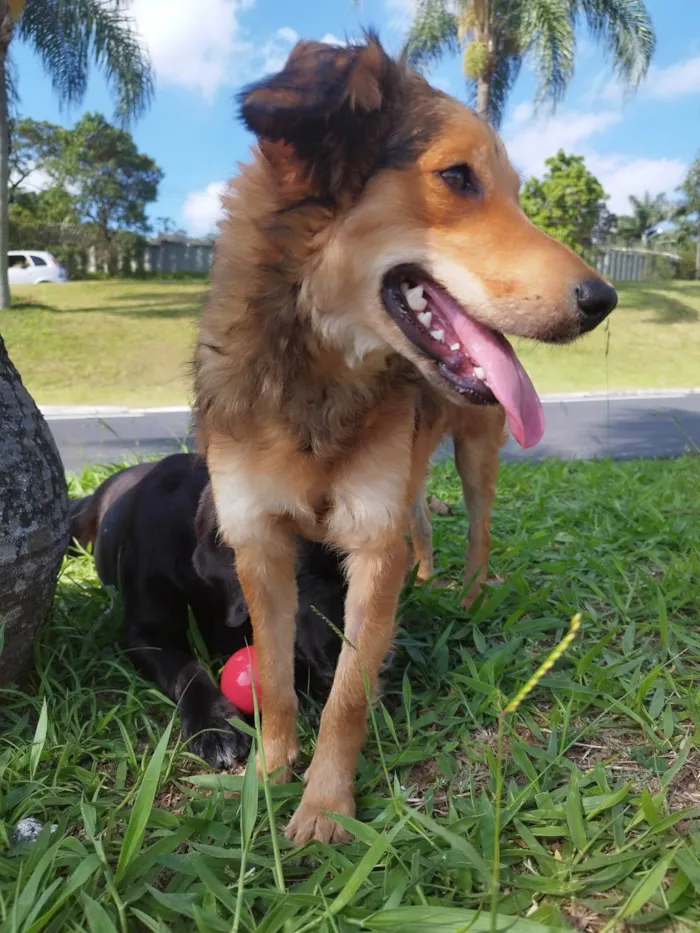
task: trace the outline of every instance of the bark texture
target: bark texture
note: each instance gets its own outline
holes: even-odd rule
[[[490,86],[488,78],[481,76],[477,79],[477,88],[476,109],[479,116],[484,120],[488,122],[489,115],[490,93]]]
[[[0,309],[10,307],[10,294],[8,280],[7,251],[10,247],[9,236],[9,141],[7,75],[6,69],[8,49],[12,36],[12,18],[8,8],[7,0],[0,0]]]
[[[0,630],[4,625],[4,646],[0,659],[0,685],[18,681],[31,657],[34,638],[51,605],[62,558],[68,542],[68,498],[64,472],[58,452],[47,424],[22,382],[8,355],[3,341],[0,336]]]

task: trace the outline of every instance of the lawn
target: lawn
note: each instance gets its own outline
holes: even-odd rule
[[[204,283],[141,281],[106,281],[43,286],[15,290],[13,309],[0,313],[0,332],[30,391],[41,404],[125,404],[151,407],[186,403],[189,396],[189,366],[195,338],[194,325],[205,290]],[[605,326],[571,347],[542,346],[518,340],[518,349],[540,393],[617,389],[690,387],[698,384],[698,357],[700,353],[700,283],[673,282],[620,285],[620,306]]]
[[[675,461],[508,464],[502,470],[495,516],[493,570],[504,578],[469,615],[460,609],[458,590],[410,588],[404,594],[396,653],[359,767],[356,839],[347,847],[292,850],[280,833],[302,791],[300,781],[264,792],[240,774],[211,774],[182,747],[172,705],[138,677],[114,645],[120,613],[114,599],[97,585],[89,556],[66,560],[53,613],[36,648],[37,671],[27,688],[0,691],[0,932],[41,931],[195,931],[451,933],[492,929],[529,933],[563,930],[697,929],[700,921],[700,759],[697,738],[700,721],[700,525],[697,496],[700,459],[687,457]],[[433,473],[432,490],[453,506],[454,515],[434,519],[440,573],[457,579],[464,545],[464,518],[453,467],[446,462]],[[516,712],[500,717],[501,711],[565,634],[572,616],[580,611],[583,620],[578,638]],[[25,815],[37,818],[45,827],[37,842],[7,846],[12,826]],[[91,488],[104,474],[93,471],[71,485],[74,495]],[[302,749],[308,762],[313,736],[308,712],[302,719]],[[498,719],[504,730],[502,763],[498,754]]]
[[[184,404],[188,401],[190,380],[189,370],[196,334],[194,324],[199,313],[205,287],[203,282],[113,280],[102,282],[78,282],[13,290],[14,305],[10,311],[0,311],[0,330],[12,358],[29,390],[40,404],[122,404],[150,407]]]

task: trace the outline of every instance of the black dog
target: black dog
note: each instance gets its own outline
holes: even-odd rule
[[[118,587],[123,597],[125,647],[135,665],[179,705],[184,737],[190,738],[189,748],[216,768],[228,768],[248,752],[249,736],[231,727],[226,718],[242,715],[221,693],[195,658],[188,641],[190,608],[210,655],[226,658],[253,640],[245,601],[236,575],[233,551],[220,542],[208,475],[203,459],[191,454],[175,454],[157,463],[138,464],[110,476],[91,496],[72,502],[71,534],[82,547],[93,542],[96,570],[102,583]],[[342,630],[345,583],[339,555],[318,544],[300,541],[298,550],[297,687],[315,694],[328,689],[341,642],[326,619]]]

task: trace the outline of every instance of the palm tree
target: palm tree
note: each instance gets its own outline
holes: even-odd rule
[[[639,243],[646,248],[652,238],[657,234],[659,225],[665,220],[669,218],[670,209],[665,196],[661,194],[653,197],[647,191],[642,198],[630,196],[629,200],[632,207],[632,214],[618,217],[617,226],[617,234],[626,244]]]
[[[17,680],[30,657],[33,637],[50,606],[62,557],[68,540],[66,482],[58,453],[46,423],[11,362],[0,335],[0,683]],[[8,51],[15,38],[30,43],[41,58],[61,101],[78,102],[84,94],[90,57],[103,70],[115,93],[118,115],[124,119],[142,112],[153,92],[150,65],[133,28],[132,20],[124,13],[124,0],[0,0],[0,308],[9,305],[7,274],[8,218],[8,92],[13,91],[8,76]]]
[[[0,510],[0,686],[17,681],[31,656],[33,639],[51,604],[61,560],[67,544],[67,496],[65,479],[56,447],[45,421],[23,384],[8,355],[3,340],[0,336],[0,501],[3,506]]]
[[[593,37],[603,43],[618,75],[629,85],[635,86],[645,76],[655,45],[655,35],[644,0],[416,0],[415,16],[406,43],[409,61],[417,67],[430,65],[447,53],[463,53],[463,68],[477,113],[499,125],[508,95],[525,60],[531,61],[538,74],[537,103],[555,106],[561,100],[574,72],[577,20],[584,19]]]
[[[689,241],[695,239],[695,279],[700,281],[700,155],[693,161],[685,180],[679,189],[682,199],[680,203],[672,212],[672,216],[677,225],[681,237],[685,236]]]

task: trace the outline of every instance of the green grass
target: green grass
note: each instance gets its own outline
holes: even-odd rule
[[[153,406],[187,403],[189,392],[188,366],[195,338],[194,326],[205,290],[204,282],[108,281],[82,282],[15,289],[13,309],[0,313],[0,330],[31,394],[42,404],[121,404]],[[620,285],[620,306],[607,325],[569,348],[520,343],[518,349],[540,392],[555,392],[614,389],[686,387],[698,384],[697,358],[700,353],[700,283],[673,282]]]
[[[660,389],[698,386],[700,382],[699,368],[696,361],[700,354],[700,282],[660,282],[656,283],[626,283],[618,285],[619,305],[605,324],[573,345],[561,347],[516,340],[516,348],[539,392],[545,393],[652,388]]]
[[[199,313],[205,286],[203,282],[113,280],[38,286],[13,290],[14,305],[10,311],[0,311],[0,331],[26,386],[39,404],[122,404],[153,407],[187,403],[191,381],[188,370],[195,342],[194,323]]]
[[[697,740],[700,723],[700,459],[689,457],[667,462],[507,464],[501,473],[494,528],[493,570],[506,580],[468,614],[460,610],[458,590],[408,589],[404,595],[396,655],[359,764],[357,837],[348,847],[291,849],[280,832],[303,791],[300,781],[259,794],[255,776],[210,773],[182,747],[172,705],[136,675],[114,643],[120,614],[112,596],[97,585],[89,556],[66,560],[53,613],[36,647],[37,671],[27,688],[0,691],[0,931],[198,931],[451,933],[490,930],[494,840],[500,838],[496,925],[520,933],[572,928],[589,931],[651,929],[697,929],[700,922],[700,757]],[[457,580],[461,572],[465,522],[452,465],[446,462],[433,473],[432,490],[454,506],[454,515],[434,520],[440,574]],[[502,771],[497,768],[498,714],[564,634],[577,611],[584,621],[577,641],[506,724]],[[23,816],[34,816],[49,826],[34,845],[7,847],[11,827]],[[309,761],[314,735],[307,713],[301,727],[304,761]],[[74,495],[92,487],[105,473],[94,471],[72,485]],[[496,796],[503,783],[499,831]]]

